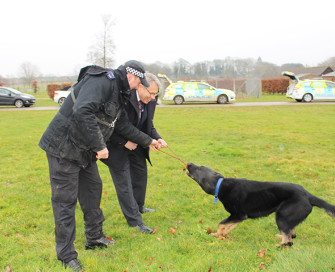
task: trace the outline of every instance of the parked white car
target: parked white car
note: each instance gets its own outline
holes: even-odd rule
[[[70,93],[71,93],[71,91],[65,90],[58,90],[54,92],[54,101],[60,105],[62,105],[62,104]]]

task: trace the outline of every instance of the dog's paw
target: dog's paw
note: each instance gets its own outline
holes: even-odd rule
[[[290,242],[286,243],[282,243],[276,244],[277,247],[288,248],[292,246],[293,244],[293,242]]]
[[[224,240],[228,239],[226,235],[224,235],[217,233],[210,233],[210,235],[215,236],[213,237],[217,238],[221,240]]]

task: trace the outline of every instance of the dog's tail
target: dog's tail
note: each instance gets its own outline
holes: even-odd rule
[[[335,217],[335,206],[330,204],[322,199],[319,198],[311,194],[310,193],[309,200],[312,206],[315,206],[320,208],[327,212],[330,216]]]

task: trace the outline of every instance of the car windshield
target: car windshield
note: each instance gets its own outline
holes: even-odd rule
[[[16,94],[22,94],[20,91],[7,87],[7,89]]]

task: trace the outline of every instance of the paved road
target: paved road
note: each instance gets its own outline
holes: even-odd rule
[[[160,107],[231,107],[250,106],[274,106],[295,105],[303,105],[324,104],[334,104],[335,106],[335,101],[331,102],[327,101],[320,101],[316,102],[314,101],[310,103],[300,103],[293,101],[289,101],[291,102],[244,102],[242,103],[236,102],[225,104],[207,103],[209,104],[186,104],[180,105],[168,104],[170,105],[165,104],[157,105]]]
[[[217,104],[213,103],[203,104],[186,104],[180,105],[168,104],[161,104],[157,106],[160,107],[230,107],[251,106],[276,106],[299,105],[303,106],[310,105],[320,105],[331,104],[335,105],[335,101],[330,102],[328,101],[314,101],[310,103],[305,103],[301,102],[301,103],[291,101],[289,102],[245,102],[241,103],[237,102],[225,104]],[[25,111],[38,110],[58,110],[60,106],[54,106],[36,107],[34,106],[26,108],[26,107],[21,108],[17,108],[13,106],[14,107],[5,107],[1,108],[0,106],[0,111],[22,111],[27,110]]]
[[[53,106],[37,107],[33,106],[29,107],[17,108],[14,106],[12,107],[0,107],[0,111],[26,111],[43,110],[57,110],[61,107],[57,106]]]

